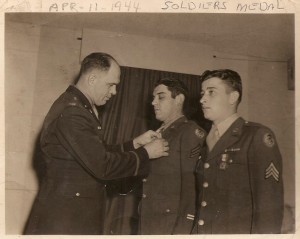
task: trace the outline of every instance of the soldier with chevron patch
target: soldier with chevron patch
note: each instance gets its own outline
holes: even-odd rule
[[[165,235],[166,234],[190,234],[192,227],[196,209],[195,200],[195,180],[194,169],[207,133],[193,121],[187,119],[184,112],[188,94],[186,86],[180,80],[172,78],[163,78],[156,83],[154,91],[152,104],[154,108],[156,119],[162,122],[161,127],[157,130],[161,135],[169,144],[169,155],[162,160],[156,160],[151,163],[151,170],[148,177],[143,179],[143,193],[139,208],[140,210],[140,234],[146,235],[153,234]]]
[[[246,121],[237,115],[237,108],[242,96],[242,85],[240,76],[233,70],[223,70],[205,71],[202,76],[202,96],[200,102],[202,106],[204,117],[212,121],[212,127],[206,139],[206,145],[201,154],[196,166],[197,184],[197,213],[194,220],[193,233],[204,234],[236,234],[281,233],[281,228],[283,216],[283,193],[282,170],[282,158],[273,132],[268,128],[260,124]]]

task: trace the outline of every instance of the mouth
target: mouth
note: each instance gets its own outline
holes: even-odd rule
[[[160,110],[158,109],[154,109],[155,114],[158,114]]]

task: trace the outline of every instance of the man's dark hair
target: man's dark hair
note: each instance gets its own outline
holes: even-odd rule
[[[188,90],[184,83],[178,79],[174,78],[162,78],[155,83],[155,87],[162,84],[166,86],[171,93],[172,98],[175,98],[177,95],[182,94],[186,97],[187,95],[188,97]]]
[[[96,69],[95,68],[103,71],[107,71],[110,69],[112,61],[116,62],[118,64],[116,60],[110,55],[105,53],[97,52],[96,53],[92,53],[84,58],[84,59],[81,64],[81,67],[79,76],[80,76],[85,73],[92,69]]]
[[[171,93],[171,97],[174,98],[178,95],[181,94],[183,94],[185,98],[183,105],[183,112],[186,113],[188,104],[188,99],[189,95],[188,94],[188,90],[186,86],[183,82],[178,79],[174,78],[162,78],[155,83],[155,87],[162,84],[163,85],[167,86],[168,89]]]
[[[200,78],[202,83],[206,80],[210,79],[215,77],[221,79],[232,91],[236,91],[239,93],[238,104],[241,102],[242,96],[242,83],[240,75],[236,72],[232,70],[226,69],[219,69],[221,70],[216,70],[210,71],[208,70],[203,73]]]

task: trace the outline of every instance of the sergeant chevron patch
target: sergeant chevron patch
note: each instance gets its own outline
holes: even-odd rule
[[[278,171],[272,161],[271,163],[267,169],[265,171],[265,179],[267,179],[272,176],[276,181],[279,181],[279,171]]]
[[[196,147],[191,150],[190,157],[191,158],[199,154],[201,150],[201,146],[199,145],[196,146]]]

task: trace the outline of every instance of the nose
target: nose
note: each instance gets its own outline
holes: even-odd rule
[[[111,88],[110,94],[111,93],[112,95],[116,95],[117,94],[116,85],[113,85]]]
[[[152,105],[156,105],[157,103],[156,96],[152,101]]]
[[[204,94],[203,97],[202,95],[199,102],[202,104],[207,101],[206,100],[205,95]]]

